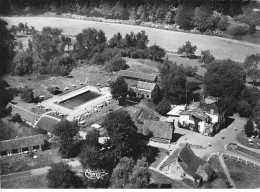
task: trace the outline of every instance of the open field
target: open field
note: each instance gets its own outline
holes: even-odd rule
[[[11,188],[16,189],[20,188],[22,189],[29,188],[33,189],[32,188],[36,189],[36,188],[40,189],[44,189],[47,188],[47,184],[45,179],[46,175],[47,174],[44,174],[40,175],[29,176],[18,178],[14,180],[11,179],[11,180],[2,181],[1,183],[1,187],[5,189],[7,189]]]
[[[214,56],[219,59],[228,58],[239,61],[243,61],[247,55],[258,53],[260,49],[260,45],[251,44],[223,38],[219,37],[212,36],[208,36],[196,34],[189,34],[180,32],[149,28],[138,26],[126,25],[120,24],[104,23],[100,22],[77,20],[60,18],[44,17],[2,17],[11,25],[16,25],[20,22],[27,22],[29,26],[34,26],[36,30],[41,30],[45,26],[57,27],[63,29],[65,35],[75,35],[81,32],[83,28],[93,27],[97,29],[101,29],[105,32],[108,39],[112,37],[115,33],[119,32],[123,35],[132,31],[136,33],[144,29],[148,35],[149,39],[149,45],[157,44],[167,50],[176,52],[178,47],[182,46],[187,40],[194,44],[198,47],[196,54],[200,54],[200,51],[208,49],[211,50]]]
[[[258,188],[260,187],[259,178],[260,172],[260,168],[258,167],[253,167],[253,165],[245,164],[245,162],[238,161],[234,159],[231,159],[227,157],[224,159],[226,165],[229,170],[230,175],[235,184],[237,188],[243,189],[248,188],[246,189]]]

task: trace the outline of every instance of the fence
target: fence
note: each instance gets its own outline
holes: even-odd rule
[[[220,156],[220,155],[224,158],[228,158],[236,160],[244,163],[250,166],[250,165],[254,167],[260,168],[260,164],[253,162],[250,161],[240,157],[233,155],[230,154],[217,152],[218,153],[211,153],[207,160],[207,161],[211,160],[209,159],[213,157],[211,156]]]

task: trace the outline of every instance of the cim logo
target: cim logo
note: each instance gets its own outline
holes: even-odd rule
[[[89,169],[86,169],[85,172],[85,176],[89,179],[102,179],[105,175],[109,174],[103,171],[93,171]]]

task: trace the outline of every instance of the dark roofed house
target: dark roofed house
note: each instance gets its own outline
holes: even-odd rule
[[[44,139],[43,135],[39,134],[41,135],[36,135],[32,136],[19,138],[8,140],[0,141],[0,148],[1,156],[7,155],[9,156],[13,154],[20,154],[24,152],[25,151],[31,151],[35,149],[40,149],[41,151],[41,147],[44,143]]]
[[[142,73],[129,71],[127,70],[122,70],[118,72],[118,75],[121,76],[128,78],[139,80],[151,82],[157,82],[158,78],[157,75],[151,74]]]
[[[60,120],[61,119],[57,119],[57,118],[46,115],[43,115],[39,120],[36,125],[36,127],[40,128],[44,130],[48,131],[48,133],[51,133],[53,129],[53,128]]]
[[[136,87],[132,87],[133,90],[137,95],[139,97],[151,99],[153,99],[157,98],[159,91],[159,86],[157,84],[153,83],[146,82],[142,81],[138,81],[137,85]]]
[[[150,131],[153,135],[153,136],[150,140],[152,141],[164,143],[170,143],[173,137],[174,131],[174,124],[172,123],[160,121],[146,120],[144,120],[143,130],[143,134],[147,135]]]
[[[203,181],[207,181],[206,182],[213,176],[214,172],[207,162],[203,159],[197,156],[191,149],[189,145],[189,144],[186,143],[181,149],[181,150],[178,156],[178,162],[183,171],[187,173],[188,175],[192,176],[197,183],[199,183]]]

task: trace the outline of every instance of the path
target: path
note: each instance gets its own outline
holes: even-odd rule
[[[163,164],[169,157],[170,156],[166,156],[159,164],[156,168],[158,170],[160,170],[160,168]]]
[[[231,178],[229,171],[227,168],[222,156],[223,155],[220,155],[218,156],[221,164],[223,168],[225,175],[226,175],[229,182],[233,187],[234,188],[236,188],[234,183],[232,179]]]

